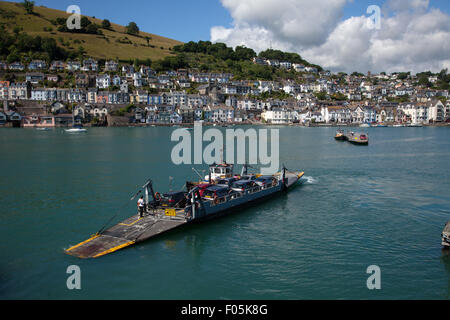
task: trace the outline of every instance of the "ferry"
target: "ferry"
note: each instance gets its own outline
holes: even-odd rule
[[[367,134],[361,133],[357,133],[351,132],[347,134],[347,141],[353,144],[358,145],[368,145],[369,143],[369,138]]]
[[[347,136],[345,134],[343,130],[339,130],[336,132],[335,139],[335,140],[340,141],[345,141],[347,140]]]
[[[224,163],[210,166],[209,174],[204,181],[196,182],[186,182],[186,191],[164,193],[154,192],[153,182],[149,180],[130,200],[135,200],[138,196],[143,195],[145,204],[143,217],[135,215],[116,225],[109,228],[105,226],[89,239],[67,249],[65,253],[75,257],[85,259],[98,258],[155,237],[168,232],[191,224],[208,220],[233,213],[251,205],[259,204],[266,200],[287,192],[301,182],[304,172],[292,172],[285,168],[277,174],[266,176],[259,174],[248,174],[248,166],[244,166],[240,175],[234,174],[232,165]]]

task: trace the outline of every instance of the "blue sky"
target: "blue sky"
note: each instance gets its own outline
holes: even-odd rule
[[[232,47],[244,45],[259,52],[271,46],[276,49],[299,53],[307,60],[333,71],[390,72],[405,70],[415,72],[430,70],[437,72],[445,68],[450,69],[450,0],[348,0],[344,6],[344,1],[314,0],[298,0],[294,6],[292,0],[222,0],[226,7],[218,0],[130,0],[126,1],[118,0],[101,1],[87,0],[34,0],[36,4],[65,11],[71,5],[78,5],[84,15],[101,19],[108,19],[112,22],[125,25],[132,21],[136,22],[142,31],[151,33],[185,42],[203,40],[223,42]],[[383,8],[388,3],[398,11],[388,10],[381,12],[389,12],[389,17],[382,17],[378,28],[367,28],[368,17],[367,8],[372,5],[377,5]],[[437,7],[440,11],[430,10]]]
[[[148,32],[186,42],[192,40],[210,40],[210,27],[217,26],[231,27],[232,19],[229,13],[221,4],[219,0],[196,0],[192,1],[180,0],[156,0],[144,1],[130,0],[126,1],[118,0],[101,1],[85,0],[35,0],[36,5],[43,5],[50,8],[65,10],[70,5],[76,4],[81,7],[82,14],[112,21],[121,25],[125,25],[134,20],[142,30]],[[378,5],[382,6],[385,0],[355,0],[346,6],[343,18],[365,15],[368,5]],[[444,12],[450,13],[450,0],[431,0],[431,6],[440,8]]]
[[[101,19],[108,19],[112,22],[123,25],[127,25],[131,21],[135,21],[142,31],[148,32],[185,42],[192,40],[196,41],[201,40],[209,40],[211,27],[217,25],[229,26],[232,20],[230,15],[222,6],[219,0],[196,0],[192,1],[180,0],[167,0],[161,1],[157,0],[143,1],[132,0],[124,1],[114,0],[104,1],[82,0],[35,0],[36,5],[43,5],[47,7],[65,11],[69,5],[78,5],[81,9],[81,14],[89,16],[94,16]]]

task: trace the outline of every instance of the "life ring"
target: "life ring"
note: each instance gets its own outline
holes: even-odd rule
[[[156,192],[154,196],[156,201],[160,201],[161,200],[161,196],[160,193]]]

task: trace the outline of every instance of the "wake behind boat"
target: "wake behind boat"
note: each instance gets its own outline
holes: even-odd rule
[[[66,250],[67,254],[80,258],[97,258],[155,237],[162,234],[192,223],[199,222],[230,214],[249,206],[254,205],[287,192],[298,183],[303,176],[304,172],[291,172],[284,168],[282,172],[269,176],[256,175],[247,173],[247,165],[240,175],[234,175],[232,164],[211,165],[207,181],[202,181],[198,183],[186,182],[186,191],[163,193],[154,192],[152,180],[148,181],[131,200],[133,200],[143,192],[143,199],[144,205],[143,216],[135,215],[108,229],[104,228],[87,240]]]

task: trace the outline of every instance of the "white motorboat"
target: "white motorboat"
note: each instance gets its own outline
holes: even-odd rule
[[[69,129],[65,130],[65,132],[70,133],[86,133],[87,131],[87,129],[81,128],[71,128],[73,129]]]

